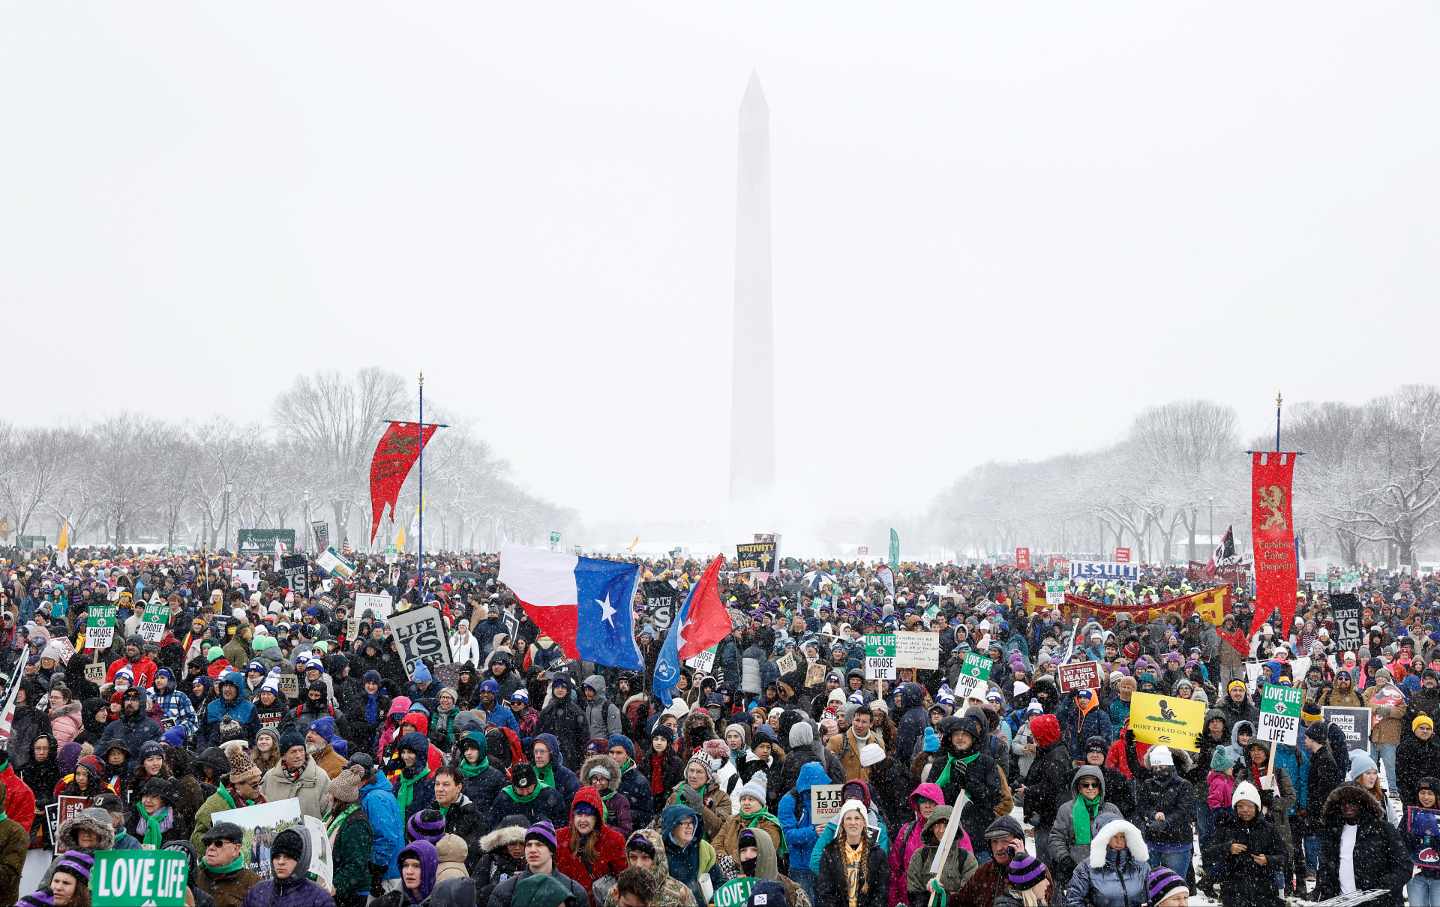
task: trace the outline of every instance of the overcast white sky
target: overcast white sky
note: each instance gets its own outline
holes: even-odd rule
[[[779,469],[789,494],[826,512],[913,512],[968,466],[992,458],[1036,457],[1109,442],[1142,406],[1202,394],[1239,407],[1247,434],[1266,431],[1277,386],[1291,399],[1365,399],[1407,381],[1435,380],[1437,213],[1440,209],[1440,6],[1430,3],[849,4],[845,3],[30,3],[6,3],[0,33],[0,299],[9,369],[6,418],[28,423],[94,418],[126,407],[169,417],[216,412],[257,420],[298,371],[377,364],[426,375],[429,394],[471,419],[532,489],[591,518],[702,517],[725,506],[737,107],[752,67],[760,73],[771,106]]]

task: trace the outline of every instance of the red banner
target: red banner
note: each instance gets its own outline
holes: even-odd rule
[[[1160,615],[1174,613],[1187,620],[1191,613],[1197,613],[1206,621],[1215,626],[1221,625],[1224,618],[1231,610],[1232,598],[1230,585],[1222,585],[1163,602],[1126,605],[1108,605],[1067,592],[1061,612],[1068,615],[1078,614],[1087,619],[1093,617],[1108,627],[1120,613],[1129,615],[1130,619],[1142,624]],[[1043,584],[1025,579],[1023,583],[1026,612],[1031,614],[1052,609],[1047,603]]]
[[[1281,637],[1289,635],[1296,605],[1297,569],[1291,498],[1293,472],[1296,455],[1292,452],[1253,452],[1252,457],[1252,529],[1256,591],[1255,613],[1250,632],[1252,637],[1278,607],[1282,618]]]
[[[1031,570],[1030,549],[1023,547],[1017,547],[1015,555],[1017,569],[1022,570]]]
[[[373,543],[386,505],[390,507],[393,520],[395,503],[408,473],[438,426],[425,425],[422,432],[420,423],[392,422],[378,443],[373,456],[370,471],[370,488],[372,504],[372,527],[369,540]]]

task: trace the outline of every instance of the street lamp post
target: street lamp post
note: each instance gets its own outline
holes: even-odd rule
[[[233,486],[231,482],[227,481],[224,486],[223,515],[223,536],[221,542],[221,546],[222,550],[227,550],[230,525],[229,521],[230,515],[230,498],[233,490]]]

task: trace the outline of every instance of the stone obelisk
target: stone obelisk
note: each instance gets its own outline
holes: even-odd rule
[[[733,519],[764,521],[768,517],[775,480],[774,350],[771,278],[770,165],[769,108],[757,75],[752,73],[739,110],[738,157],[732,357],[731,460],[730,496]]]

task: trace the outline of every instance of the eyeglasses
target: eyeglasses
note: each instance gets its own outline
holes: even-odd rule
[[[1092,781],[1085,781],[1079,783],[1078,787],[1081,789],[1099,789],[1099,783]]]

